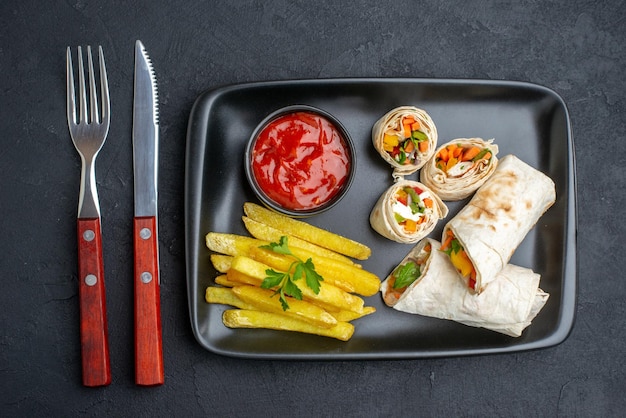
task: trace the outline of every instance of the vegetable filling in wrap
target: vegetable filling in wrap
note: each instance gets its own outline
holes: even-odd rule
[[[506,265],[514,252],[538,220],[555,201],[556,197],[554,182],[546,175],[523,162],[513,155],[507,155],[499,161],[498,166],[494,173],[476,192],[468,204],[459,211],[444,227],[442,238],[444,250],[469,287],[479,293],[491,282]]]
[[[402,180],[397,182],[392,186],[379,198],[370,215],[370,223],[373,229],[386,238],[403,243],[415,243],[432,231],[439,220],[447,215],[448,209],[438,196],[421,183],[414,181]]]
[[[529,269],[509,264],[499,273],[497,279],[492,282],[479,294],[469,292],[464,284],[459,280],[456,272],[445,253],[438,250],[442,244],[434,240],[428,238],[419,242],[381,284],[381,293],[386,304],[399,311],[442,319],[452,320],[469,326],[485,328],[517,338],[543,307],[547,301],[549,295],[539,288],[540,276]]]
[[[444,200],[454,201],[466,198],[482,185],[496,169],[498,161],[496,156],[498,152],[498,147],[492,140],[486,141],[480,138],[459,138],[441,146],[437,150],[434,157],[423,167],[420,176],[421,182],[427,185]]]
[[[441,251],[448,255],[451,263],[456,269],[471,290],[476,290],[476,270],[472,262],[468,256],[465,250],[451,230],[446,231],[445,239],[440,248]]]
[[[434,123],[429,115],[423,110],[410,106],[404,106],[393,109],[376,122],[372,130],[372,138],[374,146],[382,157],[394,167],[394,173],[401,176],[415,172],[420,168],[434,155],[437,139],[437,131]]]
[[[402,262],[392,273],[387,279],[386,290],[383,294],[384,302],[389,306],[393,307],[408,288],[420,278],[426,263],[429,259],[432,246],[428,240],[424,240],[422,246],[418,245]]]

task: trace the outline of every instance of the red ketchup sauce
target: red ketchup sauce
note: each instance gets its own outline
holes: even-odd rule
[[[281,116],[269,123],[259,134],[252,150],[252,172],[259,186],[269,198],[285,208],[296,211],[314,209],[327,203],[340,192],[348,177],[351,162],[348,148],[342,136],[335,126],[322,116],[304,111],[300,111]]]

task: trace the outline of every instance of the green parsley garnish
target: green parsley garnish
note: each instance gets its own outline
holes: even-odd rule
[[[271,269],[266,270],[267,277],[263,280],[261,287],[267,289],[277,287],[274,295],[278,294],[283,310],[286,311],[289,307],[285,296],[289,296],[302,301],[302,293],[295,283],[304,276],[308,287],[317,295],[320,290],[320,283],[324,278],[316,272],[311,258],[304,261],[292,254],[288,246],[288,238],[282,235],[278,243],[273,243],[259,247],[266,249],[282,254],[291,256],[296,259],[290,266],[287,272],[281,272]]]

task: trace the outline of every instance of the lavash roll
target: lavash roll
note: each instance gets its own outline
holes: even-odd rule
[[[430,254],[421,268],[421,274],[397,299],[390,297],[393,272],[381,283],[381,292],[386,304],[392,302],[390,306],[399,311],[442,319],[452,320],[469,326],[485,328],[514,337],[519,337],[524,329],[529,325],[548,300],[549,295],[539,288],[540,276],[529,269],[509,264],[498,274],[497,279],[491,282],[481,294],[471,293],[459,279],[456,271],[445,254],[437,249],[441,244],[433,239],[427,238],[418,243],[399,264],[400,267],[408,261],[424,257],[424,246],[431,245]]]
[[[430,233],[435,227],[439,220],[445,217],[448,212],[448,208],[434,192],[420,182],[409,180],[398,180],[382,194],[371,211],[369,220],[373,229],[381,235],[391,240],[401,243],[415,243]],[[422,191],[420,195],[422,201],[420,205],[425,211],[418,215],[413,215],[419,217],[424,216],[423,221],[416,226],[416,230],[409,232],[405,228],[397,219],[395,213],[404,214],[406,219],[409,215],[398,210],[401,204],[397,198],[398,192],[406,187],[417,188]],[[433,207],[429,208],[424,208],[424,199],[430,198]]]
[[[433,156],[420,171],[420,181],[429,187],[445,201],[454,201],[463,199],[469,196],[483,184],[496,169],[498,161],[497,157],[498,146],[493,143],[493,139],[487,140],[480,138],[458,138],[438,147]],[[441,151],[447,148],[451,143],[466,149],[473,147],[477,147],[481,149],[488,149],[491,156],[489,159],[481,158],[476,161],[457,162],[449,171],[445,169],[445,165],[441,168],[437,158]]]
[[[490,282],[494,281],[498,274],[507,264],[516,249],[546,210],[552,206],[556,198],[554,182],[546,175],[512,155],[507,155],[499,161],[498,166],[493,174],[476,192],[468,204],[444,226],[442,241],[447,235],[447,230],[451,231],[462,246],[476,271],[476,281],[475,290],[480,293]]]
[[[394,177],[401,177],[415,172],[421,168],[434,154],[436,147],[438,135],[435,123],[427,112],[414,106],[402,106],[393,109],[380,118],[374,125],[372,131],[372,139],[374,147],[379,153],[394,169]],[[385,133],[391,133],[398,136],[400,142],[405,140],[403,132],[402,119],[406,116],[413,116],[420,125],[420,131],[426,135],[426,140],[428,144],[428,149],[424,152],[416,151],[415,160],[409,164],[402,163],[396,160],[385,148]]]

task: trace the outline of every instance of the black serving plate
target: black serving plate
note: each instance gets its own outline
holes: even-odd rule
[[[254,83],[230,86],[204,92],[197,100],[190,115],[187,140],[185,194],[186,261],[189,308],[194,335],[201,345],[212,352],[238,357],[276,359],[383,359],[433,357],[512,352],[553,346],[565,340],[573,326],[577,283],[575,164],[569,116],[563,100],[552,90],[529,83],[500,81],[433,79],[325,79]],[[377,312],[353,322],[356,329],[351,341],[343,342],[324,337],[282,331],[225,328],[220,317],[226,306],[205,303],[205,287],[214,285],[215,272],[209,260],[210,252],[205,245],[205,234],[211,231],[247,234],[241,220],[244,201],[257,201],[245,178],[243,160],[245,144],[257,124],[268,114],[279,108],[295,104],[311,105],[330,112],[344,124],[354,140],[357,156],[357,176],[349,192],[337,206],[306,221],[367,244],[372,250],[372,257],[361,264],[383,280],[412,247],[384,239],[369,227],[369,214],[377,199],[392,183],[392,169],[374,150],[371,140],[371,129],[376,120],[392,108],[403,105],[413,105],[428,111],[437,126],[440,144],[459,137],[494,138],[500,149],[499,158],[511,153],[549,175],[556,184],[557,199],[514,253],[511,263],[531,268],[542,275],[541,288],[551,294],[546,306],[518,339],[487,330],[465,326],[454,322],[398,312],[385,306],[379,294],[366,299],[366,304],[376,306]],[[451,219],[468,200],[448,203]],[[430,236],[440,240],[444,219]],[[418,173],[406,177],[417,179]]]

